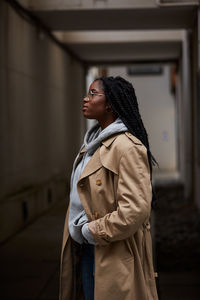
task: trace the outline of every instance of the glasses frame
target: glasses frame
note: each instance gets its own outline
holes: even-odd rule
[[[92,96],[102,96],[106,94],[98,93],[94,92],[90,90],[87,95],[84,96],[84,98],[89,98],[89,99],[94,97]]]

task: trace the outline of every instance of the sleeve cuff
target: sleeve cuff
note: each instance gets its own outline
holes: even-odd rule
[[[96,245],[98,244],[93,237],[88,227],[88,223],[87,223],[83,225],[82,230],[82,234],[85,239],[86,239],[89,244]]]

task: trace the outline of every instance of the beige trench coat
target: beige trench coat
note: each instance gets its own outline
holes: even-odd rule
[[[114,135],[104,141],[94,154],[82,173],[77,186],[81,202],[88,217],[89,221],[95,221],[95,230],[92,229],[93,238],[99,243],[95,248],[95,300],[154,300],[158,299],[156,288],[154,271],[152,257],[152,246],[149,221],[151,208],[152,191],[150,180],[150,174],[147,156],[146,148],[138,139],[128,132]],[[78,266],[77,261],[72,258],[73,243],[68,230],[68,212],[67,214],[64,229],[63,241],[61,259],[60,282],[60,300],[77,300],[84,299],[81,292],[77,294],[77,275],[81,272],[74,269]],[[85,150],[83,148],[78,161],[80,161]]]

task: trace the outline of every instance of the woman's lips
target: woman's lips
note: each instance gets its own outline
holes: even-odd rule
[[[87,110],[87,106],[83,106],[82,108],[82,112],[83,111]]]

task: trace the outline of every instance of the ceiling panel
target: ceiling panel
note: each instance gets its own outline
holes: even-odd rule
[[[42,11],[34,11],[34,14],[38,16],[50,29],[55,30],[128,30],[135,29],[139,30],[160,29],[184,29],[192,28],[197,17],[197,11],[195,7],[181,7],[175,8],[167,7],[165,8],[134,9],[116,9],[80,10]]]
[[[84,44],[72,44],[68,45],[71,50],[78,56],[86,62],[88,63],[99,62],[105,62],[112,61],[116,62],[121,61],[127,62],[126,61],[157,60],[173,60],[177,59],[180,55],[181,49],[181,42],[168,43],[170,42],[158,42],[156,43],[122,43],[90,44],[92,45]]]

